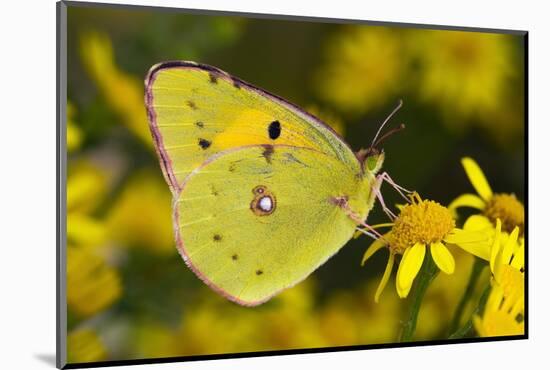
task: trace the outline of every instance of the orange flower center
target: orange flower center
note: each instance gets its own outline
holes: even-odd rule
[[[445,207],[434,201],[428,200],[421,200],[417,195],[412,204],[408,204],[403,207],[388,236],[390,248],[394,253],[403,254],[406,249],[417,243],[427,244],[442,241],[447,234],[452,231],[455,226],[455,222],[450,211]]]
[[[488,202],[484,210],[484,214],[495,224],[497,218],[501,220],[502,224],[502,229],[510,233],[517,225],[520,229],[520,235],[523,235],[524,225],[524,205],[512,194],[495,194]]]

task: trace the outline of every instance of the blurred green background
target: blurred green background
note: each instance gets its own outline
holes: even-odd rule
[[[384,143],[385,169],[400,184],[445,205],[461,193],[472,191],[459,161],[466,154],[478,160],[495,192],[511,192],[524,199],[524,40],[522,36],[331,23],[307,21],[274,20],[222,15],[203,15],[147,9],[113,9],[70,6],[68,10],[68,187],[67,191],[69,362],[78,362],[395,342],[406,304],[389,288],[375,305],[373,295],[386,262],[386,253],[378,253],[364,269],[359,264],[370,241],[364,238],[353,240],[306,280],[257,308],[244,308],[215,295],[185,265],[175,248],[171,220],[171,196],[161,172],[148,129],[143,96],[143,80],[150,66],[162,61],[179,59],[211,64],[316,113],[345,137],[354,149],[368,147],[381,122],[402,98],[405,104],[389,125],[406,124],[407,128]],[[472,262],[471,257],[453,249],[458,264],[454,276],[439,276],[430,289],[420,314],[417,338],[422,340],[442,338],[465,285]],[[370,224],[388,221],[377,207],[369,217]],[[400,199],[388,188],[383,189],[387,203],[397,203]]]

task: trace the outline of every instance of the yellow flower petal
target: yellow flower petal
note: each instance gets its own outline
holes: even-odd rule
[[[485,308],[485,313],[498,311],[501,305],[503,298],[503,294],[502,289],[498,284],[494,284],[492,283],[491,293],[489,295]]]
[[[475,161],[468,157],[462,158],[462,164],[469,179],[471,183],[483,200],[487,201],[491,198],[493,194],[490,186],[486,178],[481,169]]]
[[[463,207],[470,207],[475,208],[480,210],[485,207],[485,202],[479,196],[472,194],[464,194],[454,199],[448,207],[453,212],[456,208]]]
[[[494,273],[495,272],[495,268],[494,268],[497,255],[500,250],[500,241],[501,227],[501,223],[500,219],[496,219],[496,230],[494,239],[493,243],[491,247],[490,264],[491,271]]]
[[[510,263],[511,266],[519,270],[524,268],[524,242],[521,242],[519,246],[516,250],[512,259]]]
[[[490,239],[487,233],[479,231],[469,231],[458,229],[453,229],[446,237],[445,235],[444,241],[455,244],[462,243],[481,243],[486,242]]]
[[[431,244],[430,248],[431,254],[436,264],[440,270],[447,274],[451,274],[454,273],[455,267],[455,261],[452,255],[448,249],[440,242],[436,242]]]
[[[416,243],[414,246],[406,250],[400,263],[397,275],[396,284],[398,295],[402,298],[407,297],[413,282],[421,267],[424,259],[426,248],[424,244]]]
[[[383,275],[376,292],[375,295],[375,302],[377,303],[379,302],[379,298],[385,287],[386,286],[392,271],[394,263],[395,257],[394,253],[390,253],[388,261]]]
[[[361,264],[363,266],[370,257],[380,249],[386,245],[386,243],[385,239],[381,238],[379,238],[374,241],[369,247],[366,251],[363,257]]]
[[[519,247],[517,240],[519,232],[519,228],[515,227],[511,234],[508,237],[504,246],[502,250],[502,254],[500,260],[501,264],[509,264],[513,255]]]
[[[492,223],[487,217],[480,215],[473,215],[468,218],[464,224],[463,228],[464,230],[473,231],[485,230],[489,229],[492,233],[494,227]]]
[[[490,238],[488,234],[483,232],[469,231],[456,229],[451,233],[443,240],[448,243],[456,245],[467,252],[487,261],[490,259]]]

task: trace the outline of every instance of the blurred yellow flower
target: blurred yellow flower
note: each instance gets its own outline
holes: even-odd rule
[[[161,253],[176,253],[172,226],[171,211],[172,197],[164,181],[156,171],[144,170],[133,175],[115,201],[107,218],[107,222],[109,233],[113,240],[126,246],[140,246]]]
[[[329,346],[340,346],[361,344],[394,343],[400,324],[400,311],[402,306],[395,295],[389,296],[379,304],[375,304],[372,300],[372,295],[376,287],[375,282],[369,281],[365,288],[337,292],[330,297],[325,304],[317,308],[319,317],[319,328]]]
[[[170,357],[182,355],[180,348],[180,340],[192,340],[192,338],[181,338],[178,334],[177,328],[175,329],[163,324],[155,322],[145,322],[137,321],[132,323],[131,336],[132,340],[136,349],[135,357],[143,358]]]
[[[192,300],[196,303],[185,307],[180,329],[159,322],[141,321],[133,325],[131,335],[136,351],[132,356],[147,356],[156,357],[288,349],[379,343],[389,343],[394,341],[400,325],[399,317],[402,306],[396,296],[389,297],[379,304],[372,302],[371,296],[375,287],[371,282],[365,287],[337,292],[320,301],[316,299],[314,279],[308,279],[276,297],[265,305],[252,309],[235,305],[211,294],[206,289]]]
[[[310,105],[306,107],[306,111],[318,118],[323,122],[328,125],[341,136],[344,137],[345,135],[345,126],[341,118],[337,116],[334,112],[324,108],[320,108],[319,106],[315,105]]]
[[[499,34],[459,31],[437,30],[412,31],[410,37],[419,61],[419,94],[422,99],[439,105],[446,118],[446,122],[456,127],[468,123],[470,119],[479,119],[489,122],[495,129],[502,130],[507,128],[500,126],[500,122],[491,122],[493,118],[492,114],[502,107],[509,87],[510,79],[514,74],[513,61],[513,51],[511,47],[513,40],[510,36]]]
[[[520,230],[520,235],[523,235],[524,226],[524,205],[512,194],[508,194],[500,193],[494,194],[483,172],[477,163],[472,158],[464,157],[461,162],[470,181],[478,194],[464,194],[455,199],[448,207],[452,210],[461,207],[469,207],[477,209],[481,211],[483,216],[495,225],[498,218],[502,223],[502,229],[508,233],[512,231],[517,226]]]
[[[127,128],[143,141],[152,150],[153,145],[144,107],[144,87],[142,81],[126,73],[116,65],[113,47],[108,35],[96,32],[88,32],[81,37],[80,44],[81,60],[87,71],[99,89],[113,109],[120,117]]]
[[[84,317],[88,317],[105,309],[115,302],[121,296],[122,286],[121,279],[118,272],[115,268],[108,265],[103,257],[88,248],[75,247],[68,245],[67,250],[67,303],[70,310],[79,316]]]
[[[67,191],[67,211],[85,213],[94,210],[106,195],[108,188],[108,180],[106,172],[90,161],[83,160],[78,162],[72,162],[68,168]]]
[[[347,292],[334,295],[325,307],[321,308],[319,314],[320,318],[319,323],[321,332],[326,339],[329,346],[342,346],[351,345],[359,343],[360,327],[357,322],[363,319],[359,314],[359,308],[356,303],[355,298],[352,293]]]
[[[179,350],[184,354],[194,355],[203,354],[255,351],[265,349],[265,337],[267,333],[259,330],[262,326],[261,311],[251,310],[231,304],[227,304],[210,295],[197,301],[197,303],[185,309],[179,336],[180,340]]]
[[[74,121],[75,113],[76,115],[76,110],[73,104],[69,100],[67,103],[67,120],[66,133],[67,149],[69,153],[79,148],[83,139],[82,132],[79,128]]]
[[[108,186],[107,175],[102,169],[88,161],[80,161],[69,166],[67,184],[67,239],[70,244],[81,246],[97,246],[103,244],[106,240],[106,230],[103,222],[91,215],[91,214],[105,198]]]
[[[402,303],[397,295],[388,295],[381,301],[377,303],[372,300],[373,293],[378,289],[378,285],[376,281],[369,281],[360,296],[360,300],[357,305],[358,316],[361,320],[355,320],[360,329],[360,338],[358,343],[394,343],[401,325],[401,315],[403,307]],[[361,318],[360,314],[364,315]]]
[[[267,333],[265,339],[267,347],[272,349],[285,348],[323,347],[329,344],[320,331],[320,327],[315,298],[316,287],[314,279],[308,279],[282,293],[277,301],[267,309],[265,313],[262,317],[261,322],[265,322],[263,330]]]
[[[91,329],[77,329],[70,332],[67,337],[67,359],[68,363],[84,363],[89,362],[102,361],[107,359],[107,352],[105,347],[96,333],[96,332]]]
[[[383,27],[354,25],[346,27],[331,39],[326,50],[327,61],[316,74],[316,82],[321,97],[334,105],[344,112],[352,114],[363,113],[384,103],[394,94],[398,93],[402,82],[402,74],[404,67],[404,61],[400,32]]]
[[[67,224],[67,240],[74,245],[85,246],[98,246],[103,244],[106,240],[106,231],[104,223],[89,216],[82,213],[74,212],[72,213],[68,213]]]
[[[397,272],[396,287],[399,297],[406,298],[423,263],[426,252],[426,246],[430,247],[431,257],[439,269],[448,275],[454,273],[455,267],[455,260],[445,244],[458,244],[457,242],[473,237],[473,234],[455,227],[455,222],[449,209],[434,201],[421,199],[415,192],[411,198],[412,202],[401,208],[399,216],[391,223],[384,225],[392,227],[390,231],[373,242],[363,256],[362,265],[366,262],[374,253],[384,247],[389,247],[389,256],[385,271],[375,296],[375,302],[379,301],[379,297],[386,285],[394,265],[396,255],[403,255]]]

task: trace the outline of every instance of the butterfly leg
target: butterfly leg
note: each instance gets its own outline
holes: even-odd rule
[[[364,229],[356,229],[358,230],[374,239],[382,238],[382,235],[371,226],[366,223],[352,210],[347,201],[347,197],[336,197],[332,199],[333,203],[343,209],[350,218],[358,224],[359,224],[369,231],[365,231]]]
[[[373,185],[373,191],[375,194],[381,205],[383,210],[386,214],[392,221],[396,219],[397,217],[386,205],[383,197],[380,190],[382,184],[384,180],[384,178],[380,174],[376,179],[375,183]]]
[[[412,191],[411,191],[399,185],[391,178],[387,172],[383,172],[377,176],[377,179],[381,179],[381,181],[385,181],[391,186],[408,202],[411,200],[403,193],[411,194],[414,192]]]

